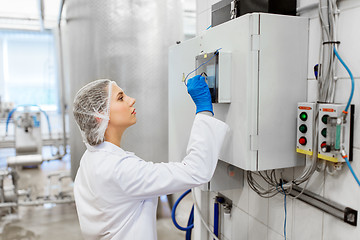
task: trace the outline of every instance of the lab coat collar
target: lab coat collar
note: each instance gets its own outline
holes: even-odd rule
[[[130,153],[125,151],[121,148],[112,143],[105,141],[104,142],[99,144],[95,146],[91,146],[87,144],[86,145],[88,150],[92,152],[102,151],[114,153],[121,154]]]

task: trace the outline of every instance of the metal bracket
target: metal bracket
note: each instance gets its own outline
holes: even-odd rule
[[[219,193],[218,194],[215,199],[215,201],[219,203],[223,208],[225,212],[226,213],[230,214],[232,207],[233,203],[232,205],[232,200],[231,200],[225,196]]]
[[[325,198],[321,196],[306,190],[304,190],[302,194],[298,197],[296,198],[308,204],[329,214],[337,218],[342,220],[347,223],[353,226],[357,226],[358,211],[348,207],[346,207],[342,205]],[[300,194],[303,189],[299,187],[295,186],[293,186],[292,190],[289,195],[290,195],[294,197]]]

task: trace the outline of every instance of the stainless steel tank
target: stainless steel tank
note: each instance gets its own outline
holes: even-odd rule
[[[105,1],[93,0],[67,0],[65,4],[66,22],[62,27],[62,40],[63,44],[65,77],[69,92],[69,105],[68,110],[70,118],[71,172],[74,178],[82,155],[85,149],[80,133],[73,119],[72,112],[72,103],[75,93],[84,85],[91,81],[102,78],[107,78],[115,81],[130,96],[136,98],[137,124],[128,129],[123,136],[122,145],[123,149],[134,152],[144,160],[156,162],[168,162],[168,88],[167,84],[168,54],[168,47],[183,38],[182,15],[181,1],[175,0],[109,0]]]

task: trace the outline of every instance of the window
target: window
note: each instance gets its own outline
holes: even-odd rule
[[[0,30],[0,55],[1,59],[0,64],[0,95],[2,101],[10,102],[14,102],[15,106],[23,104],[33,104],[41,106],[42,109],[49,111],[57,111],[58,107],[58,87],[57,70],[55,56],[55,43],[53,35],[50,31],[39,32]]]

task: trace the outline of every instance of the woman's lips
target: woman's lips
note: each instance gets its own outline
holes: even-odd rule
[[[130,114],[136,114],[136,109],[134,108],[133,112]]]

